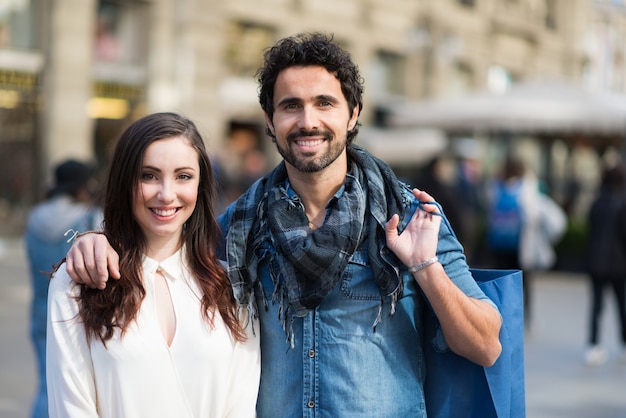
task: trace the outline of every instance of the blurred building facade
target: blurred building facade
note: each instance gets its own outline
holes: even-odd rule
[[[257,148],[265,150],[264,123],[258,102],[254,74],[261,61],[263,50],[279,37],[311,29],[330,33],[352,53],[366,81],[363,125],[380,123],[379,105],[390,100],[459,95],[478,88],[505,89],[515,81],[537,77],[557,77],[574,80],[587,79],[611,88],[626,90],[624,63],[624,20],[602,11],[622,2],[581,0],[97,0],[1,0],[0,11],[0,232],[20,228],[26,208],[37,201],[48,183],[49,168],[67,156],[93,160],[105,167],[112,144],[129,121],[148,112],[168,110],[182,112],[197,122],[215,156],[226,150],[230,135],[245,128],[257,137]],[[603,35],[612,38],[611,52],[603,41]],[[601,54],[613,54],[610,61]]]

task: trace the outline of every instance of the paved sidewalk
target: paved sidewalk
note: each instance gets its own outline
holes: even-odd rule
[[[0,238],[0,417],[7,418],[29,418],[31,399],[34,395],[36,378],[34,359],[34,353],[28,337],[28,310],[31,293],[22,240],[8,240]]]
[[[527,417],[532,418],[626,418],[626,364],[618,362],[621,352],[617,328],[617,313],[613,299],[605,294],[606,304],[601,323],[601,342],[609,352],[609,360],[604,365],[597,367],[587,367],[583,361],[584,346],[587,334],[590,297],[586,276],[581,274],[551,273],[536,278],[533,284],[534,306],[534,326],[526,337],[525,349],[526,355],[526,375]]]
[[[589,295],[584,275],[558,272],[551,272],[535,278],[532,288],[534,297],[533,316],[533,326],[526,339],[526,388],[528,418],[626,418],[626,364],[619,364],[615,361],[620,349],[617,338],[615,306],[610,298],[604,313],[601,337],[611,356],[605,365],[595,368],[586,367],[582,361],[587,322]],[[35,377],[34,357],[27,335],[27,314],[30,292],[23,246],[20,240],[0,240],[0,418],[26,418],[35,388]]]

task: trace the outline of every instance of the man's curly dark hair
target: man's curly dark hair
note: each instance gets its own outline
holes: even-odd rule
[[[257,72],[256,76],[259,84],[259,101],[264,112],[272,119],[274,111],[273,101],[274,97],[274,87],[278,76],[281,71],[294,66],[320,66],[336,76],[340,83],[342,91],[348,103],[350,115],[356,106],[360,115],[363,105],[363,80],[356,65],[352,60],[350,54],[333,42],[333,36],[316,32],[311,33],[302,33],[281,39],[264,53],[264,64]],[[357,123],[354,128],[347,133],[347,143],[351,144],[357,136],[360,123]],[[267,135],[274,136],[267,128]]]

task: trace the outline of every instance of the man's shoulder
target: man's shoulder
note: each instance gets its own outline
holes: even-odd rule
[[[235,200],[234,202],[230,203],[228,207],[224,210],[224,212],[217,217],[217,221],[219,225],[222,230],[223,231],[227,230],[229,222],[232,217],[232,216],[236,202]]]

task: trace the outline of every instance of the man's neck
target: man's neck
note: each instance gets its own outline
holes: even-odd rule
[[[306,173],[297,170],[293,167],[287,164],[287,173],[290,184],[293,189],[300,198],[305,208],[305,212],[314,229],[321,226],[325,218],[325,214],[326,206],[330,200],[345,182],[345,177],[347,172],[347,168],[344,163],[343,168],[330,166],[320,172]]]

